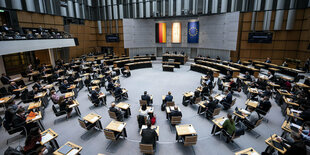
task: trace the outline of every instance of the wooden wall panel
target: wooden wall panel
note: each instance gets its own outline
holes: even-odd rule
[[[40,63],[42,64],[46,63],[44,64],[51,64],[50,61],[49,57],[49,53],[48,50],[37,50],[39,51],[35,51],[35,56],[39,58],[40,59]]]
[[[285,31],[286,27],[287,17],[288,12],[289,11],[285,10],[284,15],[283,22],[281,30],[273,31],[275,14],[275,11],[272,12],[270,30],[273,34],[273,40],[271,44],[248,43],[247,41],[250,30],[251,23],[252,13],[241,13],[239,22],[242,28],[242,33],[239,25],[238,42],[238,46],[236,54],[231,54],[231,59],[236,59],[239,55],[239,59],[244,60],[250,59],[263,60],[267,57],[271,57],[273,63],[282,64],[284,59],[287,58],[299,59],[303,62],[310,56],[310,52],[307,48],[310,42],[310,14],[310,8],[305,9],[301,9],[296,11],[296,17],[293,30]],[[255,30],[258,31],[262,30],[263,21],[264,17],[264,12],[257,12],[256,17]]]

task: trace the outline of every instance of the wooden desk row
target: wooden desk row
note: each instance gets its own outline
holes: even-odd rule
[[[249,74],[254,76],[256,79],[258,76],[260,71],[259,70],[255,68],[251,68],[251,67],[236,63],[226,61],[222,61],[223,64],[228,65],[228,64],[233,67],[240,69],[241,74],[242,73],[249,72]]]
[[[132,63],[127,63],[125,66],[125,68],[131,70],[143,68],[151,68],[152,66],[152,62],[150,61],[146,61],[142,62],[138,62]]]
[[[190,69],[194,71],[200,72],[201,73],[206,74],[210,71],[214,72],[213,73],[213,75],[214,77],[218,77],[219,75],[219,73],[220,71],[211,67],[203,66],[205,65],[195,64],[191,64],[191,68]]]
[[[229,72],[230,70],[230,72],[234,78],[238,77],[240,70],[236,68],[221,64],[208,61],[198,60],[197,59],[197,63],[203,65],[207,66],[212,67],[221,71],[221,73],[226,75],[228,70]]]
[[[200,57],[196,57],[195,56],[194,61],[196,64],[198,60],[208,61],[217,63],[221,63],[221,60],[214,59],[212,58]]]
[[[177,55],[173,54],[163,54],[163,61],[168,61],[170,59],[175,59],[176,61],[181,63],[181,65],[184,65],[185,64],[187,60],[187,56],[178,54]]]
[[[156,60],[156,57],[153,53],[152,55],[138,56],[134,56],[134,59],[139,58],[150,58],[152,60]]]
[[[131,59],[128,57],[120,57],[122,58],[117,58],[104,60],[104,64],[107,65],[113,65],[114,61],[118,61],[122,60]]]
[[[253,63],[254,65],[258,64],[263,65],[260,67],[267,69],[271,68],[279,69],[281,73],[292,76],[296,76],[300,73],[304,73],[304,71],[292,68],[281,66],[275,64],[263,62],[262,61],[254,60]],[[272,70],[274,69],[270,69]]]
[[[113,66],[116,67],[120,67],[118,68],[123,67],[126,65],[124,64],[138,62],[147,61],[151,61],[151,59],[149,58],[136,58],[134,59],[126,59],[124,60],[114,61]]]

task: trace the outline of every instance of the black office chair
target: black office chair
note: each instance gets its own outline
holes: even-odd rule
[[[33,101],[33,100],[31,97],[30,99],[28,93],[29,93],[27,89],[25,89],[22,93],[21,95],[21,99],[23,103],[29,103]]]
[[[60,108],[58,104],[56,104],[52,105],[52,107],[53,111],[56,116],[57,117],[67,114],[66,110],[60,110]]]
[[[0,96],[1,98],[5,96],[9,95],[9,94],[6,89],[7,88],[3,87],[1,88],[0,89]]]

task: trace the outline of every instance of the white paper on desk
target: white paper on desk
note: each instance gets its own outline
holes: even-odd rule
[[[41,142],[44,143],[45,143],[53,138],[53,136],[49,133],[48,133],[42,137]]]
[[[120,124],[122,125],[119,125],[118,130],[122,130],[124,126],[124,124]]]
[[[260,155],[256,152],[252,152],[252,153],[249,154],[251,155]]]
[[[302,111],[297,110],[293,109],[291,109],[291,112],[295,113],[299,113],[299,115]]]
[[[97,121],[98,117],[95,117],[90,120],[92,122],[93,122]]]
[[[298,128],[296,129],[301,129],[302,127],[294,123],[291,123],[290,126],[293,127]]]
[[[3,103],[4,101],[5,100],[0,100],[0,103]]]
[[[241,112],[248,115],[250,114],[250,112],[244,109],[240,109]]]
[[[41,116],[38,115],[33,119],[37,119]]]
[[[191,133],[195,133],[195,129],[191,126],[189,129],[189,130]]]
[[[224,119],[220,122],[218,123],[222,126],[227,119],[226,117],[225,119]]]
[[[80,151],[78,149],[73,149],[66,155],[75,155]]]

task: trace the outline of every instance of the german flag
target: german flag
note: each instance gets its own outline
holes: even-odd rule
[[[166,23],[156,23],[156,43],[166,43]]]

